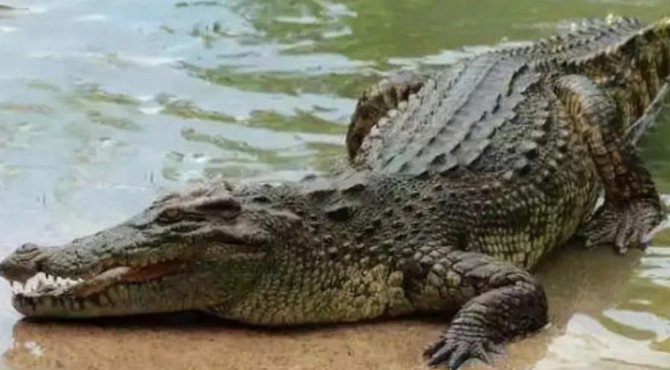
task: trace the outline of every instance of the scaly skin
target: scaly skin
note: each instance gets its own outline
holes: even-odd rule
[[[659,198],[648,172],[643,167],[632,144],[651,122],[666,92],[665,81],[670,70],[670,19],[666,19],[644,28],[635,20],[616,18],[607,21],[587,21],[573,32],[521,48],[501,49],[449,67],[431,78],[404,75],[370,88],[362,97],[353,116],[347,141],[351,165],[330,174],[308,177],[298,183],[233,185],[227,183],[163,197],[129,221],[55,249],[25,244],[0,264],[0,274],[11,281],[24,281],[39,273],[77,280],[62,282],[45,281],[13,296],[14,307],[26,316],[69,318],[136,314],[197,309],[253,325],[282,325],[350,321],[420,312],[452,312],[456,314],[444,335],[424,352],[429,364],[457,368],[470,358],[488,361],[504,342],[540,329],[548,322],[545,292],[529,271],[550,251],[583,230],[588,245],[612,244],[619,253],[644,243],[646,235],[662,218]],[[605,193],[605,204],[594,216],[594,206],[601,191]]]

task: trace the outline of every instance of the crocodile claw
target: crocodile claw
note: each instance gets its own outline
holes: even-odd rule
[[[616,253],[625,254],[630,246],[644,250],[651,242],[652,231],[662,219],[662,211],[657,202],[637,200],[620,207],[616,207],[606,204],[598,211],[587,225],[585,234],[587,247],[603,244],[612,244]]]
[[[488,364],[492,364],[492,355],[500,355],[503,351],[502,347],[491,342],[485,339],[457,338],[443,337],[427,348],[424,352],[424,356],[428,361],[428,365],[432,367],[444,366],[451,370],[457,370],[466,362],[472,359],[476,359]]]

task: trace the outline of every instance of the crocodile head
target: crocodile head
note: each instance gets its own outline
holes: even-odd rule
[[[215,188],[194,190],[161,198],[129,220],[95,234],[76,239],[61,247],[43,247],[32,244],[24,245],[0,262],[0,275],[11,282],[14,291],[13,306],[25,316],[47,317],[85,317],[125,315],[202,309],[223,305],[253,289],[267,265],[271,250],[281,242],[288,242],[286,236],[299,229],[302,223],[293,213],[271,209],[264,196],[236,195],[226,184]]]

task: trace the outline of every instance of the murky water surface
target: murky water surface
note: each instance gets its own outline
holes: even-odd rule
[[[477,0],[222,0],[216,1],[120,0],[112,1],[68,0],[52,1],[24,0],[3,3],[13,8],[0,8],[0,248],[2,255],[24,241],[55,244],[115,223],[146,206],[156,195],[206,177],[288,179],[321,168],[343,155],[343,133],[360,89],[389,72],[401,68],[427,68],[449,63],[500,42],[527,41],[550,34],[559,20],[612,13],[638,16],[649,21],[670,13],[670,0],[527,0],[521,1]],[[182,318],[154,319],[144,323],[75,325],[23,323],[11,307],[9,286],[0,283],[0,351],[5,352],[0,367],[45,369],[130,368],[403,369],[422,368],[418,352],[441,331],[439,321],[408,320],[321,329],[269,333],[195,319],[196,323],[183,325]],[[645,256],[635,252],[621,259],[607,250],[568,250],[543,269],[541,274],[551,298],[553,326],[542,333],[513,345],[500,367],[548,369],[670,369],[670,247],[670,237],[660,236]],[[647,162],[664,193],[670,192],[670,122],[662,117],[643,145]]]

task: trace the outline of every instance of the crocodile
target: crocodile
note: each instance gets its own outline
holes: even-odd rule
[[[585,246],[610,245],[618,253],[647,246],[650,233],[661,222],[664,210],[649,172],[644,167],[635,144],[657,114],[668,91],[666,80],[670,71],[670,17],[647,25],[628,16],[576,21],[572,29],[533,43],[514,46],[500,46],[445,67],[429,75],[405,72],[384,79],[363,92],[352,115],[346,140],[348,155],[343,166],[298,180],[281,182],[223,181],[164,195],[124,222],[60,246],[21,245],[0,263],[0,274],[14,285],[13,307],[27,317],[72,319],[195,310],[253,325],[272,326],[348,322],[418,313],[444,313],[452,317],[447,330],[423,352],[428,365],[456,369],[472,359],[491,363],[507,342],[536,332],[549,323],[546,293],[533,274],[538,263],[572,238],[582,237]]]

